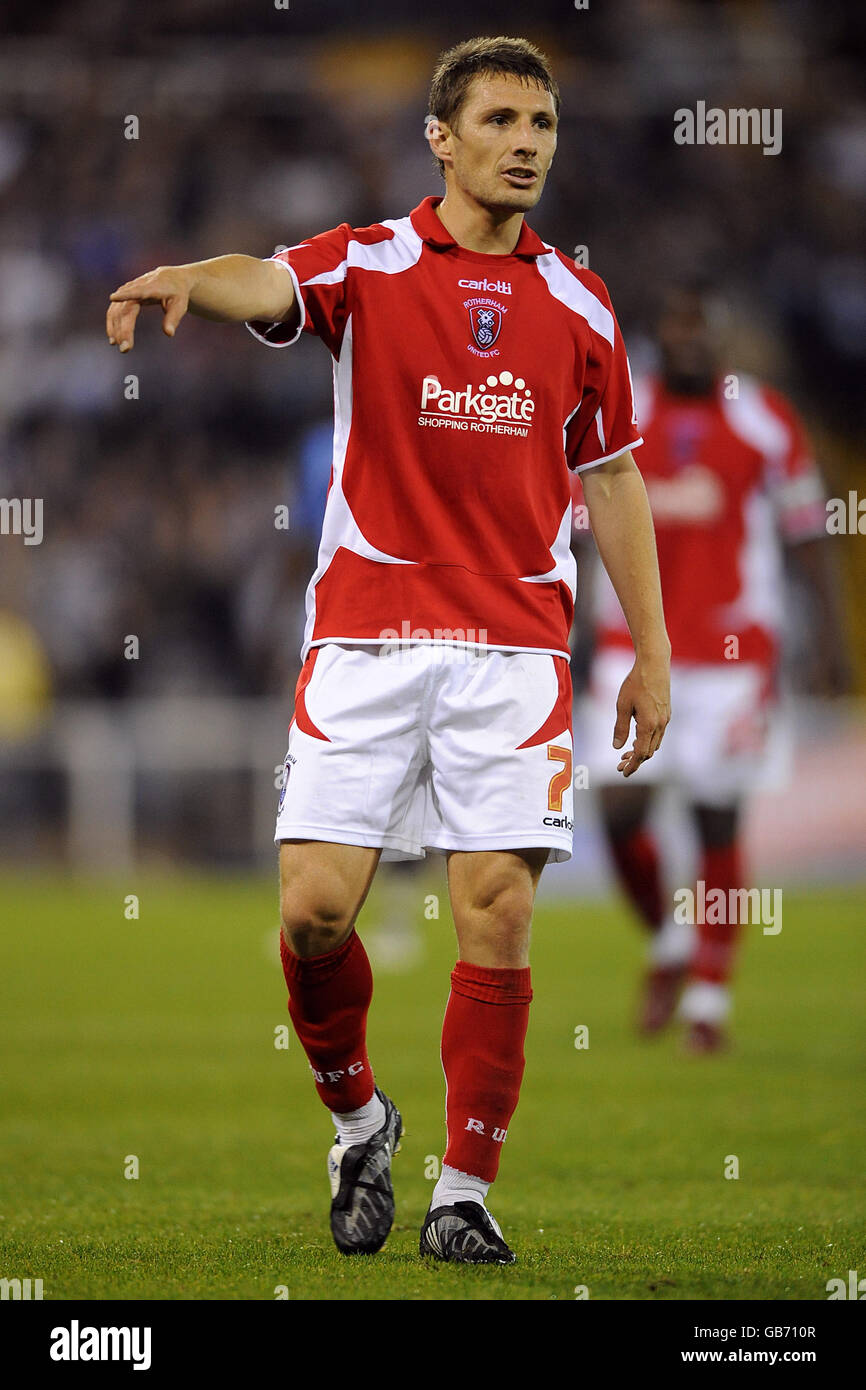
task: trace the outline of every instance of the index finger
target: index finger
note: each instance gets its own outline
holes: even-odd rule
[[[106,317],[106,330],[108,338],[110,344],[119,346],[121,352],[128,351],[133,345],[135,324],[140,311],[140,305],[135,302],[130,303],[110,304]]]
[[[650,756],[653,756],[659,749],[663,741],[667,724],[657,726],[652,736]]]
[[[148,291],[139,278],[118,287],[109,297],[112,302],[135,300],[139,301],[147,297]]]
[[[639,712],[635,712],[635,737],[632,751],[634,756],[638,757],[642,761],[652,756],[654,738],[658,731],[658,727],[656,723],[650,724]]]
[[[627,778],[634,774],[647,758],[637,754],[634,744],[631,749],[623,753],[617,767],[617,771]]]

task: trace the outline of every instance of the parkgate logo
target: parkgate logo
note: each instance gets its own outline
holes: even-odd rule
[[[444,387],[438,377],[432,374],[424,377],[421,389],[421,413],[418,418],[419,427],[443,427],[474,432],[516,434],[526,438],[533,421],[535,406],[532,391],[523,377],[514,375],[509,369],[491,374],[477,387],[470,382],[457,390]]]

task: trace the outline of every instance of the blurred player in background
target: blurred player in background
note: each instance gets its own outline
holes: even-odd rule
[[[530,1000],[529,937],[535,890],[546,861],[571,857],[573,805],[569,636],[574,598],[569,471],[581,470],[597,543],[630,625],[635,651],[613,704],[620,773],[629,777],[659,748],[669,716],[669,660],[650,511],[630,449],[639,443],[625,347],[603,281],[540,239],[523,220],[539,200],[556,146],[560,96],[544,56],[523,39],[470,40],[442,56],[434,76],[425,133],[446,185],[445,198],[427,197],[410,215],[356,230],[345,223],[263,261],[239,255],[152,271],[115,291],[107,322],[108,339],[127,352],[141,304],[160,304],[169,337],[188,309],[222,321],[244,321],[264,344],[287,348],[305,329],[321,338],[333,355],[336,416],[331,477],[317,568],[308,591],[307,624],[276,831],[280,851],[283,960],[291,1018],[337,1132],[329,1157],[332,1234],[342,1253],[373,1253],[383,1245],[395,1216],[390,1164],[403,1127],[397,1107],[375,1083],[365,1040],[373,974],[354,924],[380,860],[444,851],[459,951],[442,1031],[448,1147],[419,1241],[421,1253],[455,1262],[511,1264],[515,1257],[484,1204],[519,1095]]]
[[[604,715],[629,665],[629,634],[622,610],[603,571],[598,574],[593,595],[595,642],[589,673],[586,734],[590,786],[598,786],[604,825],[618,879],[650,935],[638,1026],[646,1035],[658,1033],[678,1011],[686,1026],[686,1046],[699,1054],[724,1047],[738,928],[736,921],[679,922],[665,889],[659,847],[647,821],[655,791],[663,783],[673,783],[688,803],[700,843],[699,882],[726,895],[744,885],[740,832],[744,797],[781,768],[786,733],[779,707],[780,651],[784,613],[786,557],[809,588],[817,616],[812,637],[815,663],[804,684],[821,693],[840,693],[847,683],[845,649],[835,584],[826,544],[824,491],[802,424],[788,401],[769,386],[721,367],[726,308],[704,288],[681,286],[667,292],[658,324],[660,374],[636,382],[637,411],[644,439],[640,460],[655,524],[666,619],[672,646],[672,705],[676,716],[663,750],[643,772],[640,785],[614,776]],[[575,480],[576,521],[582,521],[580,482]]]

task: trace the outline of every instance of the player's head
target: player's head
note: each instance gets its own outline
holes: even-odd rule
[[[668,388],[680,394],[700,396],[712,393],[719,369],[726,329],[727,309],[708,283],[695,280],[667,286],[662,295],[657,322],[657,336],[661,358],[662,375]]]
[[[500,36],[470,39],[443,53],[438,60],[430,89],[427,137],[448,189],[455,186],[484,206],[509,212],[526,211],[538,203],[556,147],[556,131],[560,108],[559,91],[545,55],[525,39]]]

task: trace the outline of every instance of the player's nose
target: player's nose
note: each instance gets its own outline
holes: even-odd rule
[[[535,129],[529,120],[514,129],[513,153],[534,156],[537,151],[537,142]]]

